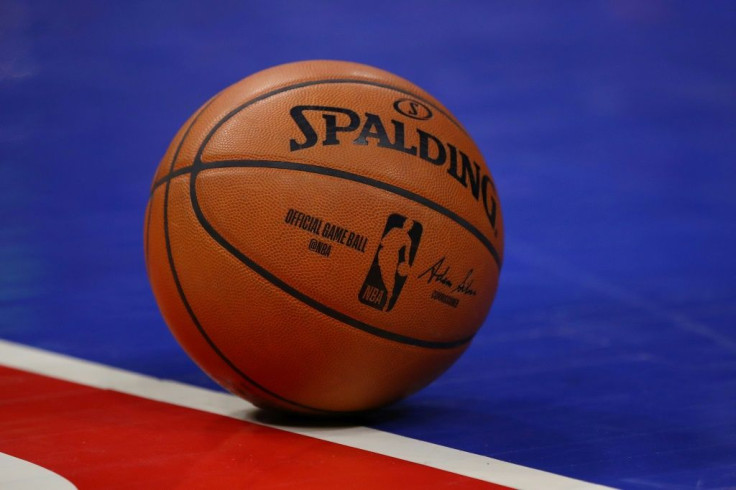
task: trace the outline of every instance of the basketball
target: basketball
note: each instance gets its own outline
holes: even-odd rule
[[[487,315],[496,292],[503,255],[503,220],[496,186],[482,156],[466,130],[441,103],[409,81],[371,66],[339,61],[305,61],[278,66],[254,74],[216,94],[186,121],[174,138],[156,170],[146,211],[144,238],[147,271],[156,300],[169,329],[193,360],[221,386],[263,408],[326,416],[365,411],[387,405],[421,389],[447,370],[468,347]]]

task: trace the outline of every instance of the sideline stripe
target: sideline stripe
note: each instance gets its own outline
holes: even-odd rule
[[[30,462],[0,452],[0,487],[4,490],[35,490],[39,489],[50,490],[77,490],[76,486],[61,476],[47,469]]]
[[[297,487],[301,490],[353,490],[442,488],[449,490],[515,490],[507,487],[383,455],[210,413],[114,391],[100,389],[0,365],[0,387],[5,395],[0,405],[0,450],[53,471],[75,483],[81,489],[130,490],[134,488],[167,489],[232,489],[267,490]],[[4,480],[17,478],[16,474],[4,475],[0,472],[0,489],[8,490]]]
[[[606,489],[606,487],[490,458],[365,427],[297,427],[263,423],[252,417],[256,407],[233,395],[139,374],[103,365],[6,341],[0,339],[0,363],[6,366],[101,389],[109,389],[128,394],[233,418],[351,447],[389,456],[489,482],[521,489],[572,490]]]

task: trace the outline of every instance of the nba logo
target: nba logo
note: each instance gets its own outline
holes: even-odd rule
[[[379,310],[386,311],[391,311],[395,304],[406,280],[410,269],[413,264],[423,229],[420,223],[397,214],[391,214],[387,220],[381,240],[368,273],[359,293],[359,299],[362,303]]]

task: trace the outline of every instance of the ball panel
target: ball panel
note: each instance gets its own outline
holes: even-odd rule
[[[173,257],[181,286],[189,304],[210,339],[241,371],[261,385],[286,398],[308,406],[326,410],[351,411],[379,406],[403,397],[427,384],[453,363],[467,345],[451,349],[425,349],[386,340],[352,328],[308,307],[261,278],[222,248],[201,227],[189,204],[188,177],[172,180],[169,201],[169,231]],[[171,290],[172,282],[166,283],[152,278],[159,302],[167,320],[187,351],[200,358],[211,346],[192,329],[192,323],[181,317],[181,299]],[[240,383],[239,374],[229,370],[212,369],[210,359],[200,364],[225,387]]]
[[[324,305],[381,329],[432,342],[449,342],[467,339],[473,335],[488,311],[495,291],[498,270],[489,253],[480,242],[458,224],[422,205],[373,187],[332,177],[290,170],[255,168],[207,169],[197,176],[197,200],[206,220],[223,238],[248,257],[285,282]],[[384,284],[385,296],[391,295],[397,285],[395,301],[390,309],[386,303],[383,308],[359,295],[378,256],[382,281],[392,281],[394,285]],[[418,222],[422,229],[413,259],[400,262],[402,252],[399,247],[412,244],[409,235],[398,227],[383,236],[389,218],[396,215]],[[395,256],[390,257],[392,233]],[[403,277],[402,285],[395,283]]]
[[[164,202],[166,186],[160,186],[154,191],[149,202],[151,212],[148,230],[148,239],[147,268],[150,282],[161,312],[173,335],[196,363],[210,376],[229,390],[237,389],[249,392],[249,400],[265,400],[261,403],[278,406],[279,401],[270,399],[269,395],[247,384],[246,380],[226,381],[233,377],[233,371],[223,359],[206,343],[188,311],[178,291],[167,253],[166,238],[164,223]],[[177,178],[181,180],[189,178],[185,176]]]
[[[179,343],[202,370],[226,389],[242,396],[259,406],[277,408],[284,410],[318,414],[322,413],[297,403],[278,398],[277,394],[264,389],[242,375],[218,353],[219,347],[213,348],[203,335],[184,303],[185,299],[179,294],[172,270],[169,265],[163,215],[165,190],[166,186],[161,186],[154,191],[149,204],[151,210],[149,230],[149,250],[147,256],[147,267],[150,281],[162,314],[172,333]],[[188,181],[188,176],[178,176],[177,181]]]

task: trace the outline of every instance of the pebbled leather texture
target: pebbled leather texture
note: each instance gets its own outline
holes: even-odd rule
[[[439,102],[408,81],[379,69],[353,63],[333,61],[308,61],[278,66],[248,77],[217,94],[184,124],[173,140],[156,171],[145,228],[148,275],[163,316],[176,338],[203,370],[228,389],[264,407],[319,414],[363,411],[395,401],[429,384],[462,354],[487,314],[496,291],[503,252],[503,224],[497,192],[482,156],[463,128]]]

